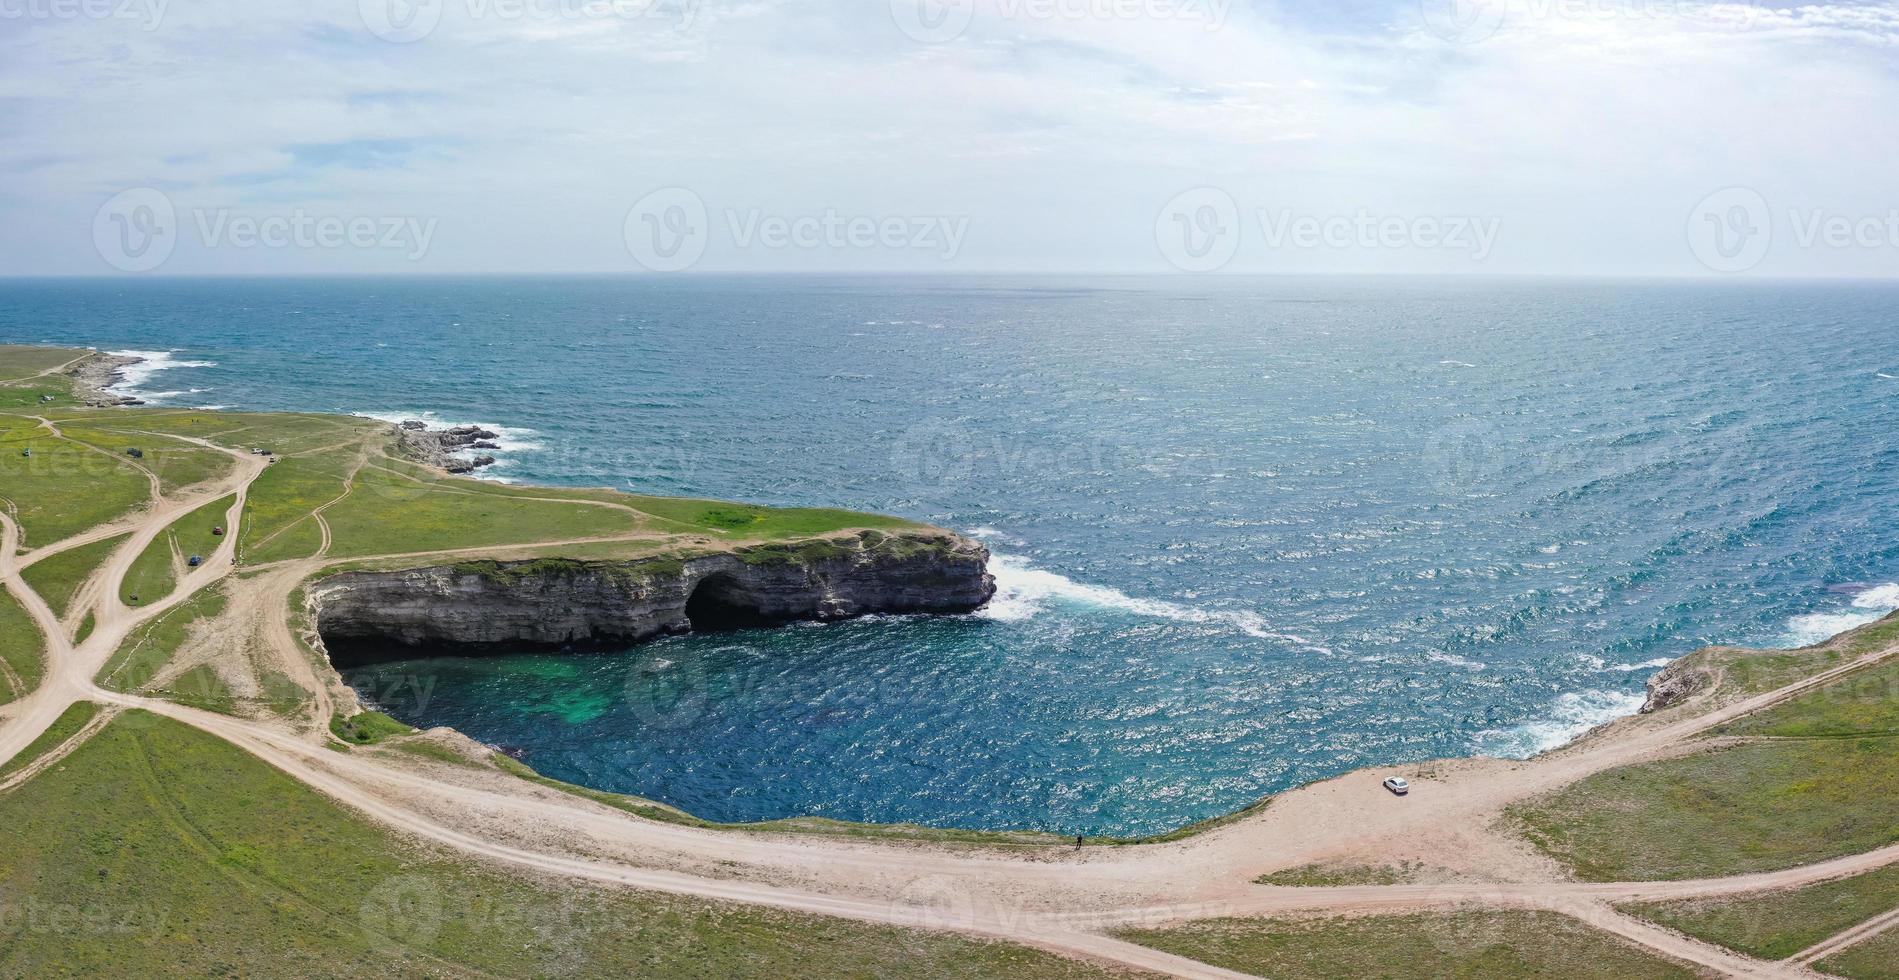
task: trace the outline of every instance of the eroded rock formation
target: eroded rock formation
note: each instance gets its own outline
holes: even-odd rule
[[[947,532],[921,529],[904,531],[869,531],[784,544],[758,545],[726,552],[617,561],[546,559],[517,562],[475,562],[392,571],[347,571],[316,582],[308,589],[320,635],[339,666],[433,650],[466,653],[544,648],[620,646],[671,633],[727,629],[795,621],[833,620],[877,613],[956,613],[972,611],[992,597],[995,583],[986,570],[988,552],[981,543]]]

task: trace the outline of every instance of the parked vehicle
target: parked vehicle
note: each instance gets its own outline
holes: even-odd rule
[[[1407,795],[1409,790],[1408,781],[1401,777],[1392,776],[1385,779],[1382,785],[1395,795],[1402,796]]]
[[[188,566],[193,568],[198,567],[202,564],[202,557],[195,555],[191,555],[188,560]]]

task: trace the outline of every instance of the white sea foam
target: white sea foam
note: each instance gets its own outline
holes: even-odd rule
[[[1479,732],[1473,737],[1472,749],[1476,754],[1505,758],[1527,758],[1558,747],[1582,735],[1598,725],[1635,713],[1646,700],[1641,695],[1605,690],[1589,690],[1563,694],[1553,704],[1544,717],[1509,728]]]
[[[1628,664],[1614,665],[1608,668],[1616,671],[1629,672],[1658,669],[1667,665],[1672,662],[1671,658],[1663,657],[1635,664]]]
[[[137,398],[149,404],[160,404],[169,399],[190,393],[199,393],[209,389],[192,389],[188,391],[167,391],[153,392],[144,390],[143,385],[156,375],[167,370],[216,367],[216,362],[206,361],[181,360],[175,357],[177,350],[159,351],[122,350],[107,352],[115,356],[139,358],[138,362],[118,369],[122,379],[107,389],[114,394]]]
[[[1781,639],[1782,646],[1792,648],[1821,643],[1840,633],[1871,623],[1899,609],[1899,583],[1887,583],[1865,589],[1854,596],[1848,609],[1812,613],[1793,617],[1789,620]]]
[[[1032,567],[1024,557],[997,554],[992,556],[988,569],[996,579],[997,595],[976,615],[995,620],[1013,622],[1029,619],[1056,603],[1069,603],[1117,610],[1135,615],[1185,622],[1225,625],[1255,637],[1288,643],[1313,652],[1332,654],[1332,649],[1300,636],[1271,629],[1262,617],[1252,611],[1203,609],[1162,600],[1138,598],[1112,588],[1079,583],[1057,573]]]
[[[972,536],[985,541],[993,541],[1016,547],[1026,546],[1026,541],[989,526],[979,526],[971,529],[968,533]]]
[[[496,433],[497,437],[493,440],[499,448],[488,452],[517,452],[541,450],[545,447],[533,437],[540,435],[535,429],[507,426],[496,423],[449,420],[432,411],[416,412],[361,412],[351,413],[359,416],[399,424],[404,421],[421,421],[433,429],[444,429],[472,425]],[[470,455],[484,451],[464,450],[457,455]]]
[[[1441,651],[1429,651],[1426,655],[1427,659],[1432,661],[1473,670],[1483,670],[1488,668],[1486,664],[1456,655]]]

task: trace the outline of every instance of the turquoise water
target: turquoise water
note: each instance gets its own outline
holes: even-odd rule
[[[1122,834],[1161,831],[1354,766],[1475,752],[1523,756],[1630,709],[1658,663],[1709,642],[1787,645],[1816,639],[1899,606],[1899,411],[1898,289],[1889,286],[1310,279],[694,279],[24,282],[0,283],[0,339],[168,352],[135,386],[169,404],[359,412],[507,426],[498,477],[895,512],[983,535],[995,551],[1002,596],[974,617],[885,619],[667,640],[615,655],[409,661],[352,673],[357,688],[407,721],[455,726],[563,779],[653,797],[723,821],[817,814],[844,819]]]

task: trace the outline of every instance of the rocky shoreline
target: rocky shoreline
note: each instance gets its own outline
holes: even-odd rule
[[[473,425],[456,426],[445,429],[430,429],[423,421],[406,420],[396,425],[399,436],[398,449],[409,457],[427,465],[435,466],[452,474],[467,474],[496,463],[497,458],[482,451],[500,449],[498,433]],[[473,452],[472,456],[460,455]]]
[[[67,372],[74,381],[74,393],[87,407],[111,407],[144,405],[144,401],[134,397],[119,394],[109,389],[126,381],[123,368],[144,362],[144,357],[95,353]]]
[[[312,583],[307,593],[319,636],[338,667],[417,656],[417,651],[465,654],[543,649],[622,647],[664,635],[754,627],[801,621],[831,621],[875,614],[968,613],[985,604],[996,591],[982,543],[935,528],[898,531],[868,531],[693,555],[665,555],[617,561],[550,559],[511,562],[479,561],[392,571],[346,571]]]

